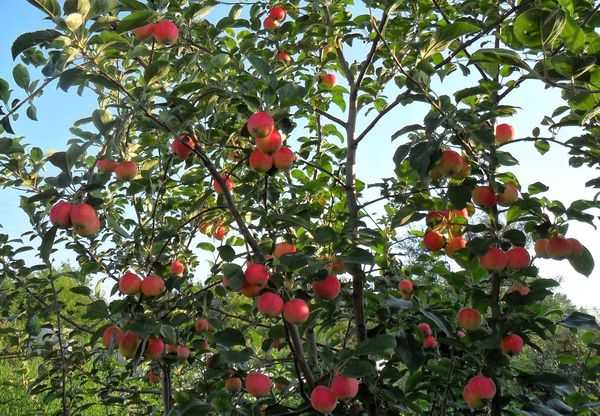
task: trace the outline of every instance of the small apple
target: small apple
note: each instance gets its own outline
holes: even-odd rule
[[[188,359],[190,357],[191,353],[190,349],[186,346],[182,345],[178,345],[176,348],[176,353],[177,357],[180,361],[184,361]]]
[[[234,187],[235,186],[233,181],[230,176],[221,176],[221,179],[224,183],[228,191],[231,191]],[[219,182],[214,179],[213,180],[213,187],[215,191],[218,195],[223,193],[223,189],[219,183]]]
[[[185,272],[185,266],[182,262],[177,259],[176,259],[171,262],[170,266],[170,270],[171,274],[176,275],[174,276],[181,277]]]
[[[460,154],[453,150],[444,150],[441,154],[439,165],[442,173],[446,176],[453,177],[459,174],[463,169],[465,162],[463,158]]]
[[[428,230],[425,234],[423,239],[423,243],[426,248],[431,251],[438,251],[442,249],[446,245],[446,241],[443,235],[437,231],[433,230]]]
[[[143,41],[149,38],[153,35],[154,29],[154,25],[155,24],[151,23],[135,28],[133,31],[134,36],[136,40],[141,41]]]
[[[264,153],[259,149],[257,148],[250,153],[249,160],[249,164],[250,168],[258,172],[268,172],[273,166],[273,156]]]
[[[245,296],[249,298],[253,298],[259,295],[262,290],[264,289],[265,285],[263,284],[249,284],[245,279],[240,290],[241,293]]]
[[[359,381],[355,378],[345,376],[341,374],[336,374],[333,378],[330,386],[331,390],[334,394],[338,400],[349,400],[354,398],[358,394],[359,386]]]
[[[99,172],[106,173],[113,173],[117,165],[117,163],[111,160],[105,159],[98,159],[96,162],[96,168],[97,168]]]
[[[119,340],[119,352],[126,358],[132,358],[135,356],[140,340],[139,336],[135,333],[131,331],[126,331],[122,333],[122,334]]]
[[[506,123],[502,123],[497,125],[495,129],[495,140],[497,144],[501,144],[505,143],[514,139],[515,135],[515,131],[512,125]]]
[[[501,341],[501,349],[505,354],[510,355],[516,355],[522,352],[524,344],[523,338],[518,335],[514,334],[510,334],[503,337]]]
[[[276,21],[281,21],[285,19],[286,17],[286,9],[282,6],[279,5],[272,7],[269,12],[269,17]]]
[[[237,393],[241,391],[242,385],[242,380],[238,377],[231,377],[227,379],[226,379],[224,383],[225,388],[228,392],[233,393]]]
[[[257,137],[256,140],[256,147],[264,153],[269,155],[274,153],[280,149],[282,145],[282,137],[278,130],[273,130],[269,136],[263,138]]]
[[[497,200],[500,205],[505,206],[510,206],[518,200],[519,195],[519,191],[517,187],[514,183],[510,182],[504,185],[504,191],[497,195]]]
[[[282,147],[273,154],[273,163],[276,168],[284,170],[290,168],[295,160],[295,155],[293,151],[288,147]]]
[[[114,171],[118,180],[124,181],[128,181],[133,179],[137,176],[138,170],[136,163],[132,161],[122,161],[117,164]]]
[[[531,259],[528,251],[523,247],[512,247],[506,254],[508,267],[514,270],[518,270],[523,269],[529,267]]]
[[[410,299],[414,290],[414,285],[412,281],[408,279],[403,279],[399,281],[398,288],[401,293],[401,296],[405,299]]]
[[[323,87],[328,89],[333,88],[336,84],[336,75],[332,73],[322,73],[320,76],[320,82]]]
[[[481,326],[482,318],[480,312],[476,309],[467,307],[463,307],[458,311],[457,316],[457,322],[459,326],[463,329],[468,331],[472,331],[477,329]]]
[[[281,315],[284,306],[284,302],[282,298],[278,294],[271,292],[266,292],[258,297],[256,304],[258,311],[265,315],[272,317],[276,317]]]
[[[488,186],[479,186],[474,188],[472,192],[472,199],[475,204],[484,208],[491,208],[495,206],[497,202],[497,198],[495,193],[492,187]]]
[[[265,285],[269,279],[270,276],[267,268],[264,264],[256,263],[248,263],[246,269],[244,273],[245,280],[248,284],[255,285]]]
[[[451,238],[448,242],[446,246],[446,253],[448,256],[452,256],[457,252],[466,248],[467,246],[467,240],[462,236],[456,236]]]
[[[64,22],[68,29],[72,31],[74,31],[81,27],[84,21],[82,14],[78,13],[72,13],[64,17]]]
[[[516,293],[520,295],[521,296],[526,296],[530,293],[530,289],[527,285],[518,283],[515,283],[508,289],[508,293]]]
[[[423,345],[424,350],[425,349],[436,349],[438,346],[438,342],[435,336],[431,335],[429,335],[424,338],[422,346]]]
[[[156,41],[160,44],[174,44],[177,40],[179,36],[179,31],[176,25],[172,21],[164,19],[154,24],[152,31],[152,33]]]
[[[272,380],[267,376],[263,374],[255,372],[247,374],[245,381],[245,388],[248,393],[255,397],[261,397],[269,395],[271,391],[272,385]]]
[[[70,220],[75,233],[82,236],[90,236],[96,234],[99,230],[101,225],[95,209],[90,205],[86,203],[79,204],[75,204],[71,206],[70,215]]]
[[[147,379],[149,383],[154,385],[160,383],[161,379],[161,373],[159,372],[153,371],[149,371],[146,376]]]
[[[288,53],[283,51],[278,51],[275,57],[276,61],[282,64],[287,65],[288,65],[292,63],[292,59]]]
[[[227,227],[220,225],[215,228],[212,234],[213,238],[220,241],[224,239],[227,233]]]
[[[140,289],[142,294],[146,297],[156,297],[161,295],[165,290],[165,283],[163,278],[157,275],[152,274],[145,277],[142,281]]]
[[[253,114],[248,118],[247,123],[247,127],[248,131],[252,137],[257,138],[263,138],[267,137],[271,135],[275,128],[275,124],[273,119],[271,115],[267,112],[261,111]]]
[[[145,357],[151,360],[159,360],[162,356],[165,349],[165,345],[161,338],[154,337],[149,337],[147,341],[146,346]]]
[[[422,322],[417,325],[417,327],[421,332],[424,336],[428,336],[433,334],[431,328],[429,324],[427,323]]]
[[[141,286],[142,280],[139,276],[131,272],[126,272],[119,280],[118,284],[120,292],[126,295],[134,295],[140,293]]]
[[[171,152],[176,155],[179,159],[184,160],[188,158],[195,148],[197,144],[197,141],[194,137],[187,134],[182,134],[174,139],[170,146]]]
[[[202,319],[197,319],[194,326],[197,333],[204,333],[208,332],[212,330],[212,326],[207,319],[201,318]]]
[[[484,255],[480,257],[480,265],[484,268],[490,271],[501,271],[505,269],[508,264],[508,258],[506,254],[502,249],[495,247],[490,247]]]
[[[303,323],[307,321],[310,314],[310,310],[308,304],[304,300],[295,298],[290,300],[284,304],[283,315],[285,320],[290,323],[295,324]]]
[[[549,258],[548,251],[547,252],[548,248],[549,239],[543,238],[535,241],[534,248],[536,255],[537,256],[541,258]]]
[[[478,375],[471,378],[467,383],[463,391],[463,397],[467,403],[471,408],[479,408],[483,406],[483,400],[492,400],[496,394],[496,387],[494,381],[490,378],[480,375]]]
[[[315,295],[319,297],[324,299],[331,300],[335,299],[339,294],[341,290],[341,284],[338,278],[334,275],[330,275],[326,277],[326,278],[312,282],[312,288]]]
[[[49,212],[49,216],[51,223],[59,228],[67,228],[71,226],[71,214],[72,206],[70,203],[63,201],[59,201],[53,205]]]
[[[102,340],[105,347],[108,348],[112,345],[113,346],[118,345],[121,336],[123,332],[118,326],[114,325],[110,325],[104,329],[102,336]]]
[[[310,400],[312,408],[317,411],[323,414],[329,414],[336,408],[337,404],[337,400],[336,396],[331,389],[325,386],[319,385],[312,390],[310,397]]]
[[[276,243],[273,253],[272,252],[273,257],[278,258],[282,257],[283,255],[296,253],[296,248],[294,244],[289,243],[285,242],[282,242],[277,244]]]
[[[280,25],[280,23],[276,20],[270,17],[266,17],[263,22],[264,29],[269,31],[272,30],[277,29]]]

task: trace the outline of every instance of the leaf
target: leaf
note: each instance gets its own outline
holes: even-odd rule
[[[4,103],[8,103],[8,102],[10,98],[10,87],[7,81],[1,78],[0,79],[0,98]]]
[[[499,164],[505,166],[511,166],[518,165],[519,163],[517,159],[511,154],[507,152],[501,151],[497,151],[496,153],[496,157]]]
[[[52,226],[44,235],[42,241],[40,245],[40,255],[46,264],[50,264],[49,259],[50,254],[53,246],[57,230],[57,226]]]
[[[396,168],[398,168],[409,153],[411,148],[411,144],[409,142],[398,147],[395,152],[393,158]]]
[[[382,334],[371,338],[369,338],[362,342],[358,347],[356,351],[357,355],[373,354],[374,355],[383,355],[390,350],[393,350],[396,346],[396,342],[395,337],[388,334]]]
[[[236,255],[234,250],[231,246],[227,245],[224,245],[217,248],[217,250],[221,258],[225,261],[232,261],[234,260]]]
[[[57,0],[25,0],[29,3],[33,5],[45,13],[52,17],[60,16],[61,12],[60,5]]]
[[[529,185],[528,188],[528,194],[533,195],[541,193],[548,191],[549,187],[544,184],[540,182],[536,182],[534,183]]]
[[[544,140],[536,140],[534,143],[534,145],[537,151],[542,155],[544,155],[550,149],[550,145],[548,141]]]
[[[412,308],[413,304],[410,300],[401,299],[393,296],[388,296],[390,297],[386,298],[385,302],[390,308],[395,309],[401,309],[403,310]]]
[[[42,30],[33,32],[25,33],[19,36],[14,42],[11,49],[13,60],[22,52],[34,46],[44,42],[48,42],[53,40],[62,34],[55,30]]]
[[[18,86],[24,89],[27,89],[30,83],[30,76],[27,67],[20,63],[14,67],[13,72],[13,77]]]
[[[407,367],[413,373],[423,364],[424,360],[422,349],[422,347],[419,342],[415,339],[413,335],[404,331],[401,331],[400,335],[396,337],[397,345],[396,352],[400,359]]]
[[[248,59],[252,65],[256,70],[262,77],[267,78],[272,74],[272,69],[268,62],[265,60],[257,56],[252,55],[248,57]]]
[[[74,85],[79,81],[85,80],[85,72],[78,68],[72,68],[65,71],[60,75],[58,83],[58,87],[62,89],[63,91],[68,92],[69,88]]]
[[[348,377],[364,377],[376,374],[375,368],[372,362],[367,360],[363,360],[356,358],[354,358],[349,360],[344,366],[341,371],[341,373]]]
[[[97,300],[87,305],[86,312],[84,317],[90,319],[105,319],[108,314],[108,309],[106,303],[102,300]]]
[[[440,317],[436,314],[430,311],[426,310],[421,310],[421,313],[427,318],[433,322],[440,330],[444,332],[446,336],[450,337],[450,331],[448,328],[449,326],[446,320]]]
[[[458,38],[461,36],[479,31],[481,28],[476,24],[470,21],[462,20],[464,21],[457,21],[450,24],[441,28],[435,37],[436,41],[441,42],[447,42]]]
[[[354,247],[347,255],[342,257],[342,261],[346,263],[361,264],[371,265],[374,264],[374,258],[372,254],[368,251],[364,249],[358,247]]]
[[[569,261],[572,267],[578,272],[588,277],[589,277],[592,272],[594,268],[594,261],[593,257],[587,248],[583,247],[583,250],[581,254],[569,257]]]
[[[214,339],[216,343],[226,347],[230,347],[238,345],[244,346],[246,343],[245,339],[243,335],[239,330],[231,328],[226,329],[218,332],[214,334]]]
[[[26,116],[27,114],[28,118],[34,121],[37,121],[37,110],[35,106],[34,105],[30,105],[27,109],[26,112]]]
[[[520,58],[519,54],[509,49],[497,48],[483,48],[474,52],[471,56],[471,62],[478,63],[482,63],[503,64],[518,67],[530,71],[531,69],[527,63]]]
[[[391,140],[393,141],[399,137],[407,133],[419,130],[423,130],[425,129],[422,125],[418,124],[410,124],[412,125],[408,125],[397,131],[391,136]]]
[[[136,28],[144,25],[150,22],[151,18],[154,14],[154,12],[145,8],[144,10],[135,11],[121,20],[117,25],[116,30],[119,33],[121,33],[132,30]]]
[[[277,92],[281,106],[285,107],[290,106],[297,105],[301,103],[306,93],[306,91],[304,87],[291,83],[287,83],[277,90]]]
[[[81,295],[89,296],[91,293],[91,291],[89,287],[85,286],[76,286],[76,287],[69,288],[70,292]]]
[[[177,340],[177,338],[175,328],[169,325],[164,325],[164,324],[160,326],[160,334],[164,339],[165,342],[169,344],[176,344]]]
[[[523,247],[526,243],[527,238],[525,234],[521,231],[517,229],[512,229],[507,231],[503,234],[503,238],[507,239],[508,240],[514,245]]]
[[[69,172],[70,169],[67,161],[67,157],[66,152],[55,152],[48,157],[48,159],[52,164],[60,169],[64,172]]]

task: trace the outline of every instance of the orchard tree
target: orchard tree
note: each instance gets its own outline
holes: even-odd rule
[[[570,166],[599,166],[600,7],[590,0],[471,0],[246,2],[171,0],[27,0],[48,17],[52,28],[22,34],[13,43],[15,92],[0,79],[4,137],[0,140],[1,186],[21,192],[21,205],[32,225],[19,242],[2,236],[1,272],[12,292],[30,300],[20,320],[43,316],[50,335],[32,392],[55,404],[55,414],[83,414],[100,405],[112,413],[183,415],[201,414],[282,415],[316,414],[421,415],[595,414],[598,403],[598,325],[592,316],[577,312],[565,317],[552,315],[545,300],[557,282],[538,273],[536,258],[570,262],[574,271],[588,276],[594,267],[591,253],[567,230],[573,222],[593,223],[597,200],[577,200],[569,206],[541,195],[549,187],[539,181],[524,189],[510,168],[519,162],[509,151],[513,142],[531,142],[531,151],[545,154],[552,145],[568,148]],[[47,154],[17,135],[10,122],[22,112],[36,120],[35,99],[53,85],[69,93],[88,91],[98,96],[98,108],[71,128],[72,137],[63,151]],[[524,349],[537,350],[536,339],[552,342],[558,326],[587,329],[589,356],[577,375],[597,387],[585,389],[573,377],[516,365],[514,357]],[[516,130],[510,119],[520,108],[505,103],[518,88],[535,83],[561,91],[564,102],[531,133]],[[68,313],[64,291],[54,283],[66,272],[53,265],[66,254],[77,259],[79,276],[98,279],[98,291],[84,285],[68,288],[86,310],[83,314]],[[394,155],[378,154],[374,128],[398,112],[425,108],[423,120],[388,133],[398,144]],[[356,177],[358,153],[370,150],[375,158],[393,158],[395,174],[370,184]],[[18,351],[25,336],[22,331],[1,341],[5,351]],[[562,141],[556,135],[564,126],[577,126],[577,136]],[[416,238],[424,248],[410,254],[401,249]],[[19,256],[37,246],[41,263]],[[32,81],[27,66],[41,68],[42,79]],[[600,177],[586,182],[589,188],[600,188]],[[443,82],[458,78],[458,91]],[[15,315],[9,299],[5,314]],[[100,288],[109,288],[110,296],[102,297]]]

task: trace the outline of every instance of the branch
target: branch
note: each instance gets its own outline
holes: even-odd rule
[[[399,105],[404,97],[404,94],[399,94],[395,100],[383,110],[379,113],[377,115],[367,126],[357,137],[355,141],[358,145],[366,136],[377,124],[384,116],[398,105]]]
[[[345,128],[346,127],[346,123],[342,120],[324,111],[314,107],[314,111],[326,118],[336,123]]]
[[[45,82],[41,85],[28,96],[11,109],[11,110],[0,119],[0,123],[1,123],[13,114],[21,107],[26,103],[30,101],[37,95],[47,86],[53,81],[59,77],[62,73],[61,74],[51,77],[45,80]]]

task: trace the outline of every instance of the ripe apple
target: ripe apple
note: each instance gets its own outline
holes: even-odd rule
[[[492,187],[488,186],[479,186],[474,188],[472,192],[472,199],[475,204],[484,208],[491,208],[495,206],[497,202],[497,198],[495,193]]]
[[[312,390],[310,398],[311,405],[313,409],[321,413],[325,414],[329,414],[336,408],[337,404],[337,400],[336,396],[331,389],[325,386],[319,385]]]
[[[263,153],[260,149],[256,148],[256,149],[252,151],[249,157],[249,162],[250,168],[258,172],[268,172],[273,166],[273,156]]]
[[[86,203],[79,204],[75,204],[71,206],[70,215],[70,219],[74,232],[82,236],[90,236],[96,234],[100,228],[101,225],[95,209],[90,205]]]
[[[120,292],[126,295],[134,295],[140,293],[141,286],[142,280],[139,276],[133,273],[128,271],[120,278],[118,284]]]
[[[149,38],[153,35],[154,29],[154,25],[155,24],[151,23],[136,28],[133,31],[135,39],[139,41],[143,41]]]
[[[187,134],[182,134],[174,139],[170,146],[170,151],[174,154],[180,159],[185,160],[189,157],[193,150],[196,146],[197,142],[195,138]]]
[[[480,312],[476,309],[467,307],[463,307],[458,311],[457,316],[457,322],[460,327],[468,331],[472,331],[478,329],[481,325],[482,318]]]
[[[269,395],[272,387],[272,380],[266,375],[259,373],[255,372],[251,372],[246,376],[245,383],[245,388],[248,393],[255,397],[261,397]]]
[[[225,186],[229,192],[230,191],[234,188],[234,183],[230,176],[221,176],[221,178],[225,185]],[[218,195],[223,193],[223,189],[219,183],[214,178],[213,181],[213,187],[215,191]]]
[[[114,172],[115,169],[117,164],[114,161],[106,159],[98,159],[96,162],[96,168],[97,168],[99,172],[106,173],[110,173]]]
[[[275,124],[274,120],[270,114],[266,112],[261,111],[253,114],[248,118],[247,123],[247,127],[248,131],[252,137],[257,138],[263,138],[267,137],[271,135],[275,128]]]
[[[126,331],[122,333],[122,334],[119,340],[119,352],[126,358],[132,358],[135,356],[140,340],[139,336],[135,333],[131,331]]]
[[[108,348],[112,345],[118,345],[121,336],[123,332],[118,326],[114,325],[110,325],[104,329],[102,336],[102,340],[105,347]]]
[[[221,225],[217,227],[214,230],[212,235],[215,239],[220,241],[223,240],[227,233],[227,227]]]
[[[497,144],[501,144],[505,143],[514,139],[515,135],[515,131],[512,125],[506,123],[502,123],[497,125],[495,129],[495,140]]]
[[[256,140],[256,146],[259,150],[268,155],[272,154],[280,149],[282,145],[282,137],[278,130],[273,130],[271,134],[263,138],[258,137],[254,140]]]
[[[161,338],[153,337],[149,337],[146,346],[145,357],[151,360],[159,360],[162,356],[165,349],[165,345]]]
[[[438,347],[438,342],[435,336],[431,335],[427,335],[423,341],[423,348],[426,349],[434,349]]]
[[[297,299],[292,299],[285,303],[284,307],[283,312],[284,319],[288,322],[293,324],[297,324],[305,322],[309,319],[310,311],[308,304],[304,300],[295,298]]]
[[[401,291],[401,296],[405,299],[409,299],[412,295],[414,289],[414,285],[412,281],[408,279],[403,279],[399,282],[398,286],[400,293]]]
[[[471,378],[467,383],[463,391],[463,397],[467,403],[471,408],[480,408],[483,404],[483,400],[492,400],[496,393],[496,387],[494,381],[490,378],[480,375],[478,375]]]
[[[231,377],[227,379],[226,379],[224,383],[225,389],[231,393],[237,393],[241,390],[242,386],[242,382],[240,378],[238,377]]]
[[[156,384],[160,383],[161,379],[161,373],[154,371],[149,371],[146,376],[147,379],[150,384]]]
[[[212,330],[212,326],[207,319],[201,318],[202,319],[197,319],[195,323],[195,331],[198,333],[203,333],[208,332]]]
[[[288,65],[292,63],[292,59],[288,53],[283,51],[278,51],[275,57],[277,62],[281,63],[285,65]]]
[[[504,185],[504,191],[497,195],[497,200],[500,205],[505,206],[509,206],[518,200],[519,192],[517,186],[513,183],[509,182]]]
[[[273,154],[273,163],[276,168],[284,170],[290,168],[295,160],[295,155],[293,151],[288,147],[282,147]]]
[[[170,266],[170,270],[171,274],[172,274],[179,277],[183,276],[183,275],[185,271],[185,267],[183,263],[177,259],[176,259],[171,262]]]
[[[274,19],[270,17],[266,17],[263,22],[264,29],[267,30],[272,30],[277,29],[280,25],[279,21],[275,20]]]
[[[256,263],[248,263],[245,271],[244,275],[246,282],[252,285],[265,285],[269,279],[270,276],[267,268],[264,264]]]
[[[177,40],[179,36],[179,31],[176,25],[171,21],[165,19],[155,23],[153,28],[152,33],[156,41],[160,44],[174,44]]]
[[[286,9],[283,7],[279,5],[272,7],[269,12],[269,17],[276,21],[280,21],[285,19],[286,15]]]
[[[349,400],[354,398],[358,394],[359,386],[359,381],[355,378],[345,376],[341,374],[336,374],[333,378],[330,386],[331,390],[334,394],[338,400]]]
[[[176,348],[176,352],[177,358],[181,361],[187,360],[190,357],[191,353],[190,349],[186,346],[182,345],[178,345]]]
[[[323,87],[329,89],[335,86],[336,84],[336,75],[332,73],[322,73],[320,76],[320,82]]]
[[[259,296],[256,303],[258,311],[265,315],[272,317],[276,317],[281,315],[284,306],[284,302],[282,298],[278,294],[271,292],[266,292]]]
[[[258,296],[265,286],[264,284],[249,284],[245,279],[240,290],[241,293],[247,297],[252,298]]]
[[[561,259],[568,258],[572,253],[571,244],[563,236],[557,236],[549,239],[547,247],[547,253],[550,258],[557,259]]]
[[[446,176],[453,177],[459,174],[463,169],[465,162],[463,158],[460,154],[453,150],[444,150],[441,155],[440,159],[439,164],[442,174]]]
[[[438,251],[443,248],[446,244],[445,238],[442,234],[437,231],[433,230],[428,230],[425,234],[423,239],[423,243],[426,248],[431,251]]]
[[[514,270],[518,270],[523,269],[529,266],[531,258],[528,251],[523,247],[512,247],[506,254],[508,267]]]
[[[573,238],[568,238],[566,239],[571,249],[571,255],[577,256],[581,255],[584,251],[584,247],[577,239]]]
[[[506,254],[502,249],[495,247],[490,247],[484,255],[480,257],[480,265],[484,268],[490,271],[501,271],[505,269],[508,263],[508,258]]]
[[[63,201],[59,201],[50,208],[49,217],[52,224],[60,228],[67,228],[71,226],[71,214],[72,206],[70,203]]]
[[[281,242],[281,243],[276,244],[273,252],[273,257],[278,258],[283,256],[283,255],[296,253],[296,248],[294,244],[289,243],[285,242]]]
[[[432,335],[432,331],[430,325],[427,323],[422,322],[417,325],[417,328],[421,331],[424,336],[427,336]]]
[[[341,283],[335,275],[330,275],[325,278],[321,280],[317,280],[312,282],[312,288],[316,296],[325,299],[332,300],[336,298],[339,294],[341,290]]]
[[[115,169],[115,173],[118,180],[126,181],[134,179],[137,175],[138,171],[136,163],[132,161],[121,161],[116,165]]]
[[[548,252],[548,247],[549,239],[542,238],[535,241],[534,248],[536,255],[537,256],[541,258],[547,258],[549,257]]]
[[[510,355],[515,355],[520,354],[522,350],[524,345],[524,341],[521,336],[514,334],[510,334],[503,337],[501,341],[501,349],[505,354]]]
[[[161,295],[165,290],[165,283],[162,277],[152,274],[147,276],[143,279],[140,287],[142,294],[146,297],[156,297]]]
[[[452,256],[457,252],[467,247],[467,240],[462,236],[456,236],[451,238],[448,242],[446,246],[446,253],[448,256]]]

